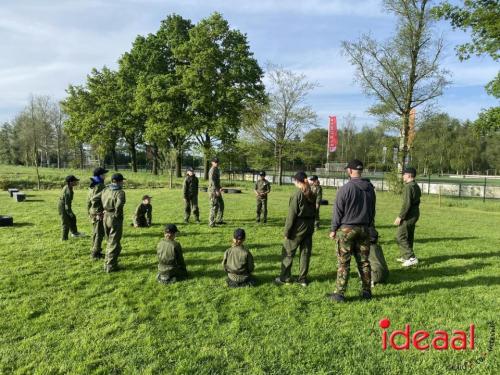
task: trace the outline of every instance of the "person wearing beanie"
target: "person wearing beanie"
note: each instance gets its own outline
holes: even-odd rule
[[[250,286],[254,286],[256,281],[251,274],[254,270],[254,264],[253,257],[249,250],[244,245],[246,234],[244,230],[239,228],[234,231],[233,238],[233,242],[231,247],[225,251],[222,265],[227,275],[226,283],[231,288]]]
[[[157,281],[163,284],[170,284],[187,278],[187,271],[180,243],[175,240],[177,233],[179,232],[175,224],[166,224],[164,231],[164,238],[157,244],[158,270]]]
[[[255,184],[254,193],[255,191],[257,202],[256,215],[256,222],[260,224],[261,218],[261,213],[263,216],[263,223],[267,223],[267,212],[268,214],[267,205],[268,196],[271,191],[271,185],[266,178],[266,174],[264,170],[259,173],[259,178]]]
[[[72,237],[81,237],[85,236],[79,232],[78,233],[76,216],[72,210],[72,204],[74,193],[73,189],[78,183],[79,179],[72,175],[70,175],[65,178],[65,184],[63,188],[59,197],[58,211],[61,218],[62,234],[61,240],[64,241],[68,240],[68,236],[71,231]]]
[[[152,208],[151,201],[152,197],[148,195],[144,195],[142,198],[142,201],[136,208],[133,219],[133,225],[135,228],[142,227],[150,227],[152,224]]]
[[[101,198],[101,194],[105,187],[105,177],[109,170],[99,167],[94,170],[93,175],[90,179],[90,184],[87,199],[87,209],[89,217],[93,227],[92,234],[91,258],[95,260],[99,259],[103,257],[102,250],[102,242],[105,235],[103,219],[104,217],[104,212]]]
[[[185,210],[184,223],[189,223],[189,219],[192,213],[194,215],[196,223],[200,224],[199,213],[198,198],[199,186],[199,182],[198,178],[194,173],[193,167],[188,167],[186,172],[186,176],[183,185],[183,194],[185,205]]]

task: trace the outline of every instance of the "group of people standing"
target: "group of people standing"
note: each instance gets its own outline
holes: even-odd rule
[[[363,164],[360,160],[351,160],[346,167],[350,180],[338,190],[334,205],[329,237],[337,243],[337,267],[336,290],[328,296],[335,302],[344,302],[349,278],[351,259],[354,255],[362,285],[361,297],[366,300],[372,298],[371,289],[374,282],[384,281],[388,274],[387,265],[381,248],[378,244],[378,234],[375,228],[376,196],[374,187],[369,180],[362,178]],[[304,287],[309,284],[308,275],[313,243],[313,234],[320,224],[319,214],[322,198],[322,189],[317,176],[308,177],[304,172],[299,172],[292,178],[297,189],[290,198],[287,216],[285,222],[280,275],[274,280],[277,285],[293,283],[292,266],[294,257],[299,249],[299,273],[296,281]],[[105,186],[105,178],[108,171],[103,168],[96,168],[91,179],[87,203],[88,213],[93,225],[91,255],[93,259],[105,258],[104,271],[109,272],[117,271],[123,230],[123,209],[126,202],[123,184],[125,179],[121,173],[113,174],[110,185]],[[407,268],[419,262],[413,251],[415,225],[419,218],[420,188],[415,181],[416,169],[406,167],[403,172],[404,188],[402,209],[394,224],[398,226],[397,240],[401,250],[401,256],[398,260]],[[254,267],[253,256],[244,245],[246,234],[243,228],[237,228],[233,235],[233,245],[224,253],[223,267],[228,276],[226,281],[229,287],[253,286],[256,282],[252,274]],[[167,224],[164,231],[164,237],[157,246],[158,264],[158,281],[162,283],[172,283],[188,277],[180,243],[175,240],[178,230],[175,224]],[[224,204],[220,179],[219,160],[214,157],[209,174],[208,190],[210,202],[209,226],[223,225]],[[73,188],[79,181],[75,176],[68,176],[60,197],[59,208],[62,225],[62,240],[67,240],[70,231],[73,237],[83,236],[77,229],[75,216],[72,210]],[[198,190],[199,184],[192,168],[188,168],[183,187],[185,206],[184,222],[188,224],[191,214],[199,224]],[[254,188],[257,202],[256,213],[256,222],[267,222],[267,200],[271,190],[271,185],[265,176],[265,172],[261,172]],[[135,211],[133,225],[137,227],[152,225],[151,197],[146,195]],[[107,238],[106,255],[102,253],[103,237]],[[372,265],[377,269],[372,273]]]

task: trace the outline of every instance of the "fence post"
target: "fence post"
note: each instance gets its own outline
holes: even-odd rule
[[[383,173],[382,176],[382,181],[381,190],[383,193],[384,189],[384,179],[385,173]]]
[[[460,182],[459,186],[459,190],[458,194],[459,192],[458,197],[461,198],[461,185],[462,185]]]
[[[486,196],[486,189],[487,183],[487,179],[485,176],[484,180],[483,193],[483,202],[485,202]]]
[[[439,207],[441,207],[441,201],[442,187],[443,186],[439,185]]]
[[[430,195],[430,185],[431,179],[431,175],[429,172],[428,181],[428,195]]]

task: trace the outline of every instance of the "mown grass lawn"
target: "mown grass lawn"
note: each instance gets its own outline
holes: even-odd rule
[[[89,260],[89,238],[61,242],[56,190],[29,192],[28,202],[16,203],[5,192],[0,195],[0,214],[14,215],[16,227],[0,229],[0,373],[48,373],[281,374],[431,374],[454,373],[499,374],[499,354],[500,214],[500,202],[444,201],[440,208],[436,198],[424,196],[421,217],[417,230],[416,252],[421,262],[415,269],[403,270],[395,260],[398,255],[392,223],[399,210],[399,198],[387,193],[378,194],[377,221],[382,243],[391,272],[389,284],[374,287],[374,300],[365,303],[359,299],[359,281],[353,266],[346,304],[337,305],[324,298],[334,287],[335,264],[334,245],[327,237],[331,206],[322,208],[322,229],[315,233],[309,287],[292,286],[278,287],[271,283],[279,271],[282,231],[291,187],[274,188],[270,201],[270,219],[267,225],[254,224],[254,196],[246,187],[243,194],[225,195],[227,226],[213,229],[207,227],[208,201],[205,193],[199,193],[203,224],[182,225],[183,208],[180,190],[127,189],[127,224],[143,193],[152,193],[155,226],[139,230],[126,225],[121,258],[122,271],[112,274],[102,273],[102,263]],[[411,349],[407,351],[382,350],[379,320],[385,317],[391,320],[391,330],[411,324],[412,330],[467,329],[472,322],[476,325],[476,349],[461,352]],[[220,263],[236,226],[246,228],[248,246],[254,255],[259,286],[231,291],[226,287]],[[179,238],[191,278],[185,282],[167,286],[156,283],[156,245],[166,222],[175,222],[181,231]],[[85,189],[76,190],[74,205],[81,231],[90,233],[90,225],[85,216]],[[496,325],[497,342],[491,353],[487,351],[492,329],[488,322]],[[324,197],[333,202],[335,191],[327,189]],[[467,370],[455,370],[462,365]]]

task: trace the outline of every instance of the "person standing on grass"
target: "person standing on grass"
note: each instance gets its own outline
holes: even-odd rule
[[[223,221],[224,207],[224,201],[222,195],[222,191],[220,179],[219,163],[219,159],[215,157],[211,161],[211,167],[208,178],[209,178],[208,192],[210,197],[211,207],[210,206],[209,225],[211,227],[215,227],[216,223],[217,224],[221,225],[226,223]]]
[[[182,251],[181,245],[176,241],[175,242],[176,234],[179,232],[175,224],[166,224],[164,232],[164,238],[157,244],[158,270],[157,281],[163,284],[170,284],[187,278],[187,271]]]
[[[62,233],[62,241],[68,240],[68,235],[70,231],[72,236],[73,237],[83,237],[84,235],[78,232],[77,226],[77,222],[76,217],[72,210],[72,204],[74,193],[73,189],[78,183],[79,179],[72,175],[70,175],[65,178],[65,185],[62,190],[59,199],[58,210],[61,217]]]
[[[271,186],[269,182],[266,178],[266,174],[264,170],[259,173],[259,178],[255,185],[254,191],[256,195],[257,202],[256,217],[256,222],[260,224],[261,216],[261,212],[263,216],[263,222],[266,223],[267,221],[267,216],[268,212],[267,207],[267,198],[271,191]]]
[[[333,213],[330,238],[337,241],[337,258],[338,262],[335,292],[328,295],[331,300],[338,302],[344,302],[349,278],[351,257],[355,257],[362,284],[362,299],[371,299],[371,269],[369,259],[370,245],[369,228],[374,225],[376,196],[373,186],[370,182],[361,178],[363,163],[355,158],[349,162],[346,168],[350,181],[339,189],[336,196]]]
[[[244,230],[239,228],[234,231],[232,247],[225,251],[222,264],[227,276],[226,282],[229,287],[233,288],[249,286],[254,286],[256,282],[252,275],[254,268],[254,263],[252,254],[250,252],[244,245],[246,234]]]
[[[322,198],[323,200],[322,189],[319,179],[317,175],[314,175],[309,178],[309,180],[311,183],[311,189],[315,195],[316,196],[316,200],[315,207],[316,205],[315,218],[315,227],[319,229],[320,225],[320,209]]]
[[[198,202],[199,182],[198,177],[194,173],[193,167],[187,167],[186,177],[183,186],[183,193],[185,205],[185,210],[184,223],[188,223],[191,214],[193,214],[195,218],[196,223],[200,224]]]
[[[123,190],[123,184],[125,179],[122,174],[117,173],[112,176],[112,182],[102,193],[102,201],[104,212],[104,227],[107,240],[107,245],[104,269],[108,273],[113,272],[118,270],[118,257],[121,251],[121,240],[123,232],[124,208],[126,201],[125,193]]]
[[[152,196],[144,195],[142,198],[142,202],[138,205],[135,211],[133,219],[133,225],[135,228],[144,227],[150,227],[152,224],[152,207],[151,202]]]
[[[307,179],[307,175],[303,172],[297,172],[293,178],[295,186],[298,188],[291,197],[289,203],[289,207],[284,230],[284,240],[282,250],[281,275],[275,279],[275,283],[279,285],[288,284],[292,282],[292,263],[297,249],[300,248],[300,254],[299,275],[297,280],[299,284],[305,287],[309,284],[307,278],[312,250],[312,238],[314,231],[315,209],[315,202],[316,197],[312,191]]]
[[[418,260],[415,255],[413,248],[414,240],[415,227],[420,215],[419,209],[421,194],[421,189],[415,181],[416,173],[416,169],[411,167],[406,167],[403,171],[404,191],[403,189],[402,205],[399,216],[395,220],[394,224],[398,226],[397,235],[397,241],[399,245],[401,257],[396,260],[402,263],[402,267],[409,267],[418,264]]]
[[[90,179],[91,181],[88,194],[87,205],[88,214],[93,226],[91,255],[92,259],[96,260],[103,257],[102,250],[102,243],[105,233],[103,220],[104,212],[101,198],[101,194],[105,187],[105,177],[109,170],[99,167],[94,170],[93,175]]]

